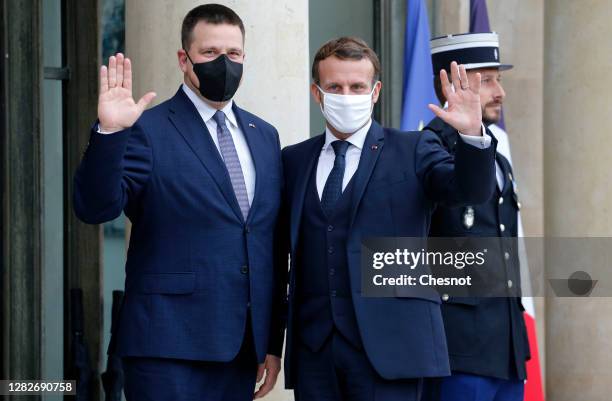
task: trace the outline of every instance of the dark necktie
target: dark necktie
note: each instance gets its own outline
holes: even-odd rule
[[[240,161],[230,132],[226,124],[225,115],[221,110],[217,110],[213,117],[217,124],[217,133],[220,151],[229,174],[232,186],[244,219],[246,220],[249,212],[250,207],[243,172],[241,168]]]
[[[321,201],[322,208],[327,216],[331,216],[338,200],[342,194],[342,188],[343,180],[346,164],[346,153],[350,143],[342,140],[337,140],[331,143],[335,153],[334,166],[328,177],[323,190]]]

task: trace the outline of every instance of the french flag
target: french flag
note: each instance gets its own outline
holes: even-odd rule
[[[438,104],[433,84],[432,64],[429,44],[430,36],[427,8],[424,0],[407,0],[406,21],[404,48],[404,63],[403,96],[400,128],[405,131],[421,130],[434,116],[427,104]]]

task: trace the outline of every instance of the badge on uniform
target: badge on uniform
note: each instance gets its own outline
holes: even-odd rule
[[[472,206],[467,206],[464,210],[463,217],[462,215],[463,224],[466,229],[470,229],[474,224],[474,210]]]

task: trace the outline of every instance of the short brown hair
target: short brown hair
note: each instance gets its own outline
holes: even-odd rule
[[[245,30],[243,22],[239,16],[231,9],[225,6],[218,4],[205,4],[194,8],[187,13],[183,20],[181,31],[181,40],[183,49],[188,50],[191,44],[193,30],[197,23],[201,21],[212,24],[227,24],[237,26],[241,29],[243,39],[245,34]]]
[[[359,60],[366,58],[370,60],[374,68],[373,82],[378,81],[380,76],[380,62],[376,54],[367,44],[364,40],[356,37],[342,37],[328,41],[320,48],[315,55],[312,67],[312,77],[315,83],[319,85],[319,63],[323,60],[329,57],[334,56],[342,60],[350,59],[351,60]]]

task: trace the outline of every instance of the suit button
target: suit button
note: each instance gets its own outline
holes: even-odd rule
[[[331,268],[329,270],[329,274],[330,276],[334,276],[335,274],[335,269]]]
[[[504,256],[505,260],[509,260],[510,256],[511,255],[507,252],[504,252]]]
[[[503,197],[500,197],[498,201],[498,204],[501,205],[505,202],[504,201]]]
[[[250,228],[251,227],[247,226],[245,227],[245,231],[247,234],[250,233]]]
[[[512,288],[513,284],[512,280],[508,280],[508,284],[507,282],[508,288]]]
[[[444,302],[448,301],[450,297],[449,296],[448,294],[443,294],[442,297],[441,297]]]
[[[329,254],[333,254],[334,252],[334,248],[333,246],[329,246],[328,251]]]
[[[337,293],[336,290],[332,290],[330,293],[331,297],[336,297]]]
[[[334,227],[331,225],[329,225],[327,229],[328,231],[329,232],[333,231]]]
[[[240,270],[241,273],[243,274],[247,274],[248,272],[248,266],[244,265],[246,266],[242,266]]]
[[[500,231],[503,232],[505,231],[505,226],[504,224],[500,224]]]

